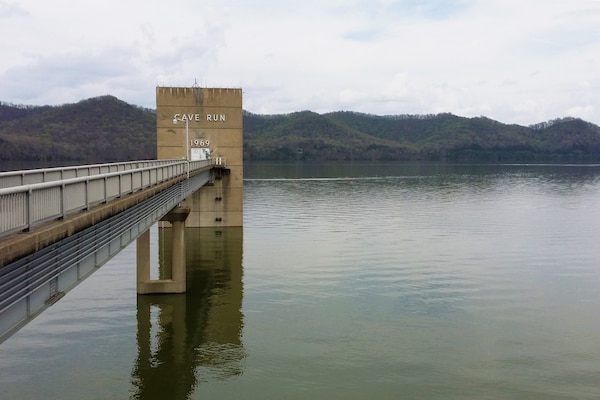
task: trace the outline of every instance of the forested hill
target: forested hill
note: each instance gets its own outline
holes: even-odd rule
[[[81,101],[75,104],[68,104],[60,106],[17,106],[4,103],[0,103],[0,160],[23,161],[65,161],[106,162],[156,158],[156,120],[154,111],[130,105],[112,96],[104,96]]]
[[[543,161],[566,162],[582,162],[600,160],[600,127],[579,119],[570,118],[558,119],[529,127],[504,124],[484,117],[472,118],[459,117],[451,114],[378,116],[353,112],[337,112],[320,115],[312,112],[305,111],[287,115],[264,116],[246,113],[244,120],[245,159],[300,160],[416,160],[472,162],[539,162]]]
[[[379,116],[353,112],[336,112],[325,114],[303,111],[284,115],[260,115],[244,112],[244,156],[246,160],[354,160],[358,161],[393,160],[440,160],[464,162],[579,162],[600,161],[600,127],[582,120],[570,118],[558,119],[529,127],[504,124],[484,117],[468,118],[448,114]],[[35,107],[0,103],[0,160],[30,161],[34,160],[58,162],[62,161],[105,162],[156,158],[156,118],[154,110],[138,108],[111,96],[102,96],[67,105]]]

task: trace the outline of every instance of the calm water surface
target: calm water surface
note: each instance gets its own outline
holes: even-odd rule
[[[245,171],[244,229],[188,229],[188,294],[170,296],[137,296],[135,290],[135,244],[128,248],[0,346],[0,399],[198,399],[202,398],[361,399],[598,399],[600,394],[600,166],[473,166],[378,164],[287,165],[252,164]],[[156,263],[170,250],[157,247],[170,233],[152,229]]]

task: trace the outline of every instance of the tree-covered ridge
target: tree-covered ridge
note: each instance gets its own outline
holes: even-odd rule
[[[553,161],[560,162],[582,162],[600,159],[600,128],[594,124],[573,118],[557,119],[529,127],[505,124],[484,117],[466,118],[446,113],[434,115],[395,115],[381,116],[352,112],[335,112],[322,115],[304,112],[281,116],[263,116],[247,113],[245,119],[245,154],[247,159],[262,159],[283,160],[290,159],[313,160],[444,160],[448,161],[525,162]],[[311,133],[306,134],[306,124],[310,124]],[[324,147],[321,143],[333,143],[331,147]],[[263,131],[269,133],[268,141]],[[318,139],[313,141],[316,132]]]
[[[244,112],[244,156],[246,160],[291,160],[328,161],[345,160],[368,161],[401,160],[439,160],[465,162],[579,162],[600,161],[600,126],[574,118],[557,119],[530,126],[509,125],[483,117],[467,118],[447,113],[432,115],[388,115],[384,116],[344,111],[320,114],[308,110],[289,114],[273,115],[262,115]],[[130,105],[111,96],[103,96],[61,106],[19,106],[0,102],[0,160],[18,160],[104,162],[156,158],[156,116],[154,111]]]
[[[111,96],[103,96],[84,100],[78,103],[52,107],[47,106],[39,107],[14,106],[4,103],[0,105],[0,160],[44,161],[56,161],[79,160],[87,162],[101,162],[156,158],[156,125],[154,113],[128,104]]]

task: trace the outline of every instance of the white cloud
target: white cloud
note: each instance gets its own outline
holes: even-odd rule
[[[263,0],[249,3],[236,0],[115,1],[109,0],[99,3],[83,3],[70,0],[22,0],[15,2],[0,0],[0,33],[5,39],[0,46],[3,56],[0,60],[0,100],[25,104],[62,104],[109,93],[133,104],[154,108],[154,86],[191,86],[196,79],[203,86],[244,87],[244,108],[257,113],[284,113],[307,109],[322,112],[346,109],[378,114],[419,114],[447,112],[468,116],[484,115],[508,123],[530,124],[571,114],[600,124],[600,110],[594,106],[600,83],[600,2],[586,0],[560,1],[470,0],[454,1],[432,0],[312,0],[275,2]]]
[[[586,119],[590,119],[594,114],[595,109],[593,105],[585,105],[581,106],[578,106],[572,107],[567,110],[567,115],[580,118],[585,120]]]

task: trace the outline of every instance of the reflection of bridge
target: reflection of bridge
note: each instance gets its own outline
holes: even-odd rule
[[[0,174],[0,280],[0,339],[8,335],[40,312],[134,240],[147,237],[148,229],[159,220],[165,219],[173,223],[173,244],[172,277],[150,282],[148,241],[138,243],[138,293],[185,291],[185,262],[183,225],[189,209],[178,207],[188,196],[206,185],[211,185],[222,176],[226,168],[207,160],[192,162],[177,160],[162,160],[9,172]],[[174,283],[180,285],[178,290],[169,290]],[[160,285],[157,290],[152,284]]]

